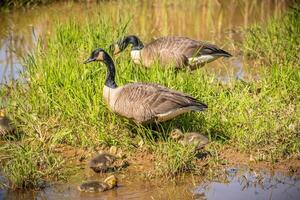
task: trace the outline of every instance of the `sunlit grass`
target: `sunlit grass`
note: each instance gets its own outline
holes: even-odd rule
[[[272,20],[268,23],[266,27],[263,27],[258,24],[250,27],[246,34],[243,48],[246,53],[265,62],[270,65],[278,64],[283,65],[290,64],[299,64],[300,56],[300,27],[299,23],[300,19],[300,7],[293,7],[286,15],[278,20]]]
[[[194,150],[193,146],[184,146],[180,144],[175,142],[169,141],[170,142],[166,142],[159,144],[157,144],[157,146],[155,154],[157,158],[156,167],[157,174],[162,175],[166,177],[175,177],[173,176],[178,175],[181,173],[190,172],[194,170],[196,166],[195,160],[196,154]]]
[[[31,141],[25,139],[20,142],[14,142],[8,141],[0,147],[1,158],[4,160],[8,160],[2,170],[6,177],[9,181],[7,187],[14,189],[38,188],[42,188],[46,186],[46,181],[50,180],[63,180],[66,176],[66,171],[68,171],[63,159],[56,155],[49,149],[47,145],[39,142]]]
[[[198,131],[208,136],[218,153],[218,147],[227,144],[241,151],[253,154],[257,160],[266,160],[275,162],[279,159],[287,158],[299,154],[300,144],[299,131],[300,127],[299,104],[299,88],[300,78],[299,63],[289,62],[269,62],[268,68],[262,68],[259,81],[247,83],[237,80],[232,80],[226,84],[220,83],[217,78],[201,69],[197,70],[192,73],[183,70],[176,73],[170,68],[162,69],[157,64],[148,70],[134,64],[130,61],[129,52],[125,52],[116,59],[117,81],[119,85],[138,81],[159,83],[165,86],[190,94],[208,105],[208,111],[201,113],[189,113],[158,126],[148,127],[139,126],[111,112],[104,103],[102,93],[106,70],[105,65],[96,63],[88,65],[81,64],[95,47],[101,47],[107,49],[110,44],[126,32],[126,20],[121,21],[118,26],[112,26],[110,18],[99,15],[80,25],[73,20],[66,24],[57,24],[56,29],[53,34],[46,39],[46,45],[39,44],[36,50],[26,59],[28,83],[16,86],[11,92],[11,97],[7,109],[17,129],[26,138],[51,147],[60,144],[67,144],[76,147],[98,147],[102,145],[110,146],[114,145],[135,152],[139,151],[139,143],[142,139],[147,150],[155,155],[158,169],[161,173],[173,175],[183,172],[192,171],[195,166],[195,152],[176,143],[168,138],[168,133],[174,128],[180,128],[186,131]],[[8,143],[11,157],[4,166],[4,172],[15,187],[31,186],[36,187],[41,177],[35,160],[39,158],[45,158],[50,167],[48,173],[50,178],[56,177],[52,170],[58,170],[52,166],[59,166],[60,160],[51,153],[51,149],[45,154],[38,148],[28,146],[22,147],[17,146],[13,143]],[[250,30],[246,39],[245,48],[256,41]],[[290,60],[289,51],[296,51],[288,45],[286,51],[282,51],[283,59]],[[276,33],[272,31],[266,36],[264,31],[259,31],[260,38],[272,36]],[[21,168],[23,162],[28,163],[28,168],[24,167],[25,171]],[[265,47],[270,54],[272,46]],[[20,148],[24,151],[11,151]],[[281,20],[271,22],[280,24]],[[252,47],[253,52],[259,51]],[[299,26],[299,21],[293,25]],[[33,183],[27,184],[27,179]],[[272,61],[274,57],[267,57]],[[293,20],[295,15],[291,15]]]

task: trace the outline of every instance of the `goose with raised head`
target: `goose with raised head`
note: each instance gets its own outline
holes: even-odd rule
[[[187,37],[169,36],[159,38],[155,40],[144,46],[140,39],[137,36],[131,35],[118,40],[118,41],[110,46],[110,51],[115,55],[121,52],[127,48],[131,43],[131,57],[133,61],[137,64],[141,64],[146,67],[150,67],[156,60],[160,62],[160,64],[165,65],[173,64],[176,68],[187,67],[191,69],[195,69],[205,64],[213,61],[221,57],[231,57],[232,55],[216,46],[207,42],[199,41],[194,40]]]
[[[131,83],[118,87],[115,81],[115,66],[111,57],[103,49],[99,48],[92,52],[91,56],[83,63],[85,64],[94,61],[99,61],[105,63],[107,70],[107,74],[103,91],[103,96],[109,108],[114,112],[120,115],[133,120],[138,123],[162,122],[173,118],[181,114],[191,111],[203,111],[207,109],[207,105],[200,102],[196,99],[188,95],[165,87],[154,83]]]

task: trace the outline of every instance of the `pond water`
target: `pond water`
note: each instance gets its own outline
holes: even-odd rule
[[[91,200],[130,199],[143,199],[147,200],[164,199],[178,199],[221,200],[227,199],[234,200],[299,200],[300,194],[300,180],[294,177],[286,175],[282,173],[258,172],[242,169],[229,168],[222,182],[218,181],[206,182],[192,179],[194,177],[187,177],[180,181],[174,182],[166,182],[162,180],[158,181],[144,181],[140,179],[135,179],[134,175],[127,178],[119,174],[119,183],[117,188],[101,193],[92,193],[78,192],[77,187],[80,183],[79,181],[66,184],[60,184],[48,187],[42,191],[22,192],[13,192],[0,190],[0,199],[16,199],[21,200],[25,199],[50,200],[75,200],[84,199]],[[93,177],[94,181],[98,177]]]
[[[17,79],[19,73],[23,71],[22,58],[31,50],[32,50],[37,42],[38,38],[51,33],[53,25],[57,22],[63,23],[70,19],[83,22],[87,18],[99,17],[97,14],[108,16],[116,21],[128,14],[132,16],[129,33],[138,35],[143,41],[147,42],[154,38],[164,35],[176,35],[187,36],[195,39],[213,42],[231,52],[235,57],[229,60],[216,61],[204,68],[210,73],[213,73],[222,80],[226,81],[232,76],[242,79],[250,79],[257,76],[255,72],[255,67],[246,65],[234,44],[241,39],[240,29],[257,22],[262,23],[266,22],[270,17],[279,15],[291,4],[286,0],[268,0],[264,1],[256,0],[244,0],[240,1],[232,0],[225,1],[211,0],[196,1],[188,0],[178,0],[174,1],[166,0],[141,1],[131,0],[123,0],[121,1],[99,1],[99,3],[93,3],[93,1],[85,1],[85,3],[63,2],[48,5],[25,10],[21,9],[10,12],[6,12],[0,11],[0,84],[4,84],[8,81]]]

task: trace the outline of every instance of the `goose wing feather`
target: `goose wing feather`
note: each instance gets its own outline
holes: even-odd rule
[[[183,55],[188,58],[194,57],[202,55],[210,55],[223,56],[227,57],[231,56],[229,53],[219,48],[215,45],[206,42],[198,41],[185,37],[167,36],[166,37],[162,37],[157,39],[150,43],[145,47],[148,51],[156,52],[156,53],[160,54],[160,52],[163,52],[166,57],[166,52],[167,52],[172,55],[177,55],[175,56]]]
[[[115,110],[120,114],[129,118],[131,118],[138,122],[145,122],[155,120],[158,115],[168,113],[181,108],[194,107],[190,110],[201,111],[208,107],[194,98],[183,93],[178,92],[167,88],[157,84],[147,83],[134,83],[132,84],[128,84],[124,86],[117,99],[115,105]]]

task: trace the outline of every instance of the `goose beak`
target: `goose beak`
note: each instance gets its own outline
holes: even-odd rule
[[[95,58],[90,58],[92,57],[89,58],[85,61],[82,63],[85,64],[92,62],[96,60]]]
[[[121,52],[121,50],[118,44],[114,44],[112,45],[111,46],[111,52],[114,54],[112,55],[116,55]]]
[[[120,53],[121,51],[118,46],[116,49],[115,47],[114,54],[115,55],[116,55]]]

